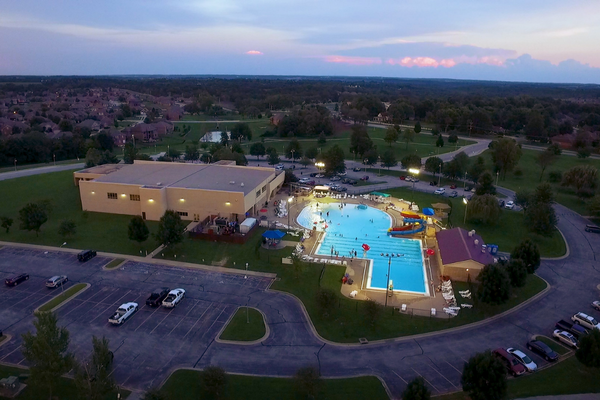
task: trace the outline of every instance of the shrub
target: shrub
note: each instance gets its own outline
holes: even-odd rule
[[[560,171],[556,170],[558,171],[550,171],[548,175],[548,181],[553,183],[557,183],[561,182],[562,178],[562,171]]]

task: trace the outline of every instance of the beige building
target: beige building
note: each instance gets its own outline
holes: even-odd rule
[[[469,277],[474,280],[485,265],[494,263],[494,257],[491,255],[481,237],[473,231],[467,231],[462,228],[454,228],[437,232],[436,237],[438,244],[438,261],[441,268],[441,275],[450,276],[453,280],[463,281],[467,281]]]
[[[82,209],[88,211],[132,215],[139,215],[148,220],[159,220],[166,210],[175,210],[183,220],[194,220],[201,221],[210,216],[224,217],[232,221],[242,222],[249,215],[256,215],[266,201],[270,200],[281,187],[284,180],[284,173],[278,173],[272,168],[236,166],[234,162],[222,162],[211,164],[196,164],[142,161],[136,160],[134,164],[103,165],[74,172],[74,183],[79,186]]]

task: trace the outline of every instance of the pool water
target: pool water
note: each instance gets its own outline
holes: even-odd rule
[[[388,260],[385,254],[393,253],[402,255],[391,259],[390,276],[394,290],[428,294],[427,280],[423,260],[423,254],[420,240],[392,237],[387,235],[387,230],[391,227],[392,219],[387,213],[373,207],[360,208],[355,204],[349,204],[340,209],[341,203],[319,204],[318,208],[315,204],[304,208],[298,217],[297,222],[309,230],[315,227],[320,231],[326,231],[325,237],[315,253],[319,255],[330,256],[337,253],[339,257],[349,258],[355,250],[358,258],[372,259],[366,285],[367,288],[385,290],[387,282]],[[371,247],[365,254],[362,247],[363,243]]]

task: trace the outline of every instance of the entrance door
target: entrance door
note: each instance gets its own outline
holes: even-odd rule
[[[143,220],[146,220],[146,213],[144,212],[142,212],[142,216]]]

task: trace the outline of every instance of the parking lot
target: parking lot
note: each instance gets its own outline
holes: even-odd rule
[[[144,389],[160,383],[175,366],[193,366],[200,358],[238,306],[246,304],[251,293],[264,290],[271,283],[269,278],[218,273],[131,262],[113,271],[103,271],[101,267],[110,260],[97,257],[85,263],[79,263],[73,254],[57,252],[42,252],[4,246],[0,251],[0,272],[3,278],[16,273],[28,272],[31,278],[16,287],[1,286],[0,291],[0,329],[14,336],[10,342],[0,347],[0,361],[15,364],[26,363],[20,351],[20,334],[33,329],[32,314],[34,309],[60,293],[60,289],[47,289],[44,284],[46,279],[53,275],[65,274],[70,278],[64,289],[78,282],[90,283],[91,287],[56,311],[61,322],[71,333],[71,349],[80,359],[90,354],[92,335],[106,336],[115,355],[115,367],[114,376],[118,384],[136,389]],[[153,289],[164,286],[174,289],[180,287],[186,290],[186,297],[174,309],[152,308],[145,305],[145,300]],[[107,320],[121,304],[126,302],[137,302],[140,309],[121,326],[112,326]]]

